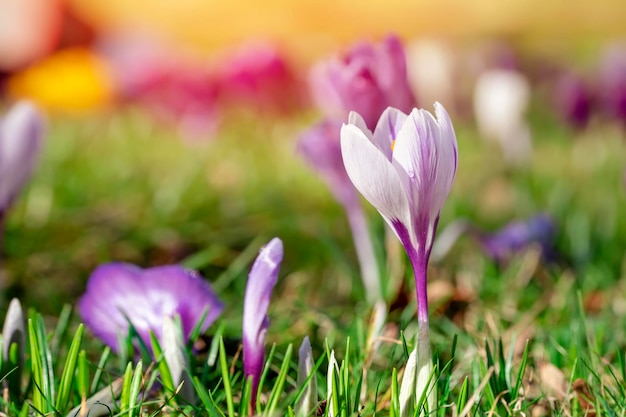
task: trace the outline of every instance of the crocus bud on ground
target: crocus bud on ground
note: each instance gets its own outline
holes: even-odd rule
[[[312,351],[309,339],[310,338],[306,337],[303,340],[299,350],[299,359],[297,381],[297,388],[299,389],[306,383],[304,390],[296,405],[296,415],[304,417],[310,415],[317,402],[317,380],[314,371],[315,363],[313,359]]]
[[[118,336],[127,337],[131,324],[145,345],[150,348],[150,332],[154,333],[158,341],[163,343],[163,328],[165,318],[179,316],[182,326],[184,341],[188,341],[191,332],[202,320],[201,331],[206,331],[222,312],[223,304],[217,297],[208,283],[196,272],[176,265],[156,267],[145,269],[126,263],[110,263],[99,266],[91,275],[87,284],[87,290],[79,302],[78,309],[83,320],[92,332],[115,351],[119,351]]]
[[[417,363],[421,367],[415,370],[415,380],[424,373],[426,364],[432,369],[431,358],[424,359],[430,350],[428,323],[427,266],[441,210],[452,186],[457,167],[457,146],[455,133],[450,119],[444,107],[435,102],[436,119],[427,110],[415,109],[408,115],[397,109],[389,108],[382,115],[373,133],[367,128],[363,119],[354,112],[350,114],[349,124],[342,126],[341,137],[342,153],[347,173],[357,189],[379,212],[393,230],[403,245],[414,270],[415,277],[419,328],[416,347],[421,358]],[[436,404],[436,390],[429,390],[428,404]],[[423,384],[416,383],[416,396],[420,397],[425,388]]]
[[[279,271],[283,256],[283,245],[280,239],[274,238],[260,250],[249,274],[244,301],[243,322],[242,330],[243,336],[243,356],[245,377],[252,379],[251,408],[255,407],[259,382],[263,369],[266,333],[269,326],[269,319],[267,315],[272,291],[277,281]]]
[[[341,57],[335,57],[316,65],[312,70],[310,82],[313,99],[321,111],[329,118],[345,119],[351,111],[355,111],[361,115],[369,128],[374,128],[384,109],[391,105],[407,113],[416,103],[408,82],[405,52],[399,38],[390,36],[377,45],[362,43],[355,45]]]
[[[40,153],[44,132],[44,123],[42,115],[30,102],[19,102],[10,109],[0,120],[0,224],[7,210],[31,175]]]
[[[590,119],[593,103],[593,97],[591,89],[585,80],[579,75],[573,72],[569,72],[560,75],[556,81],[554,89],[554,95],[555,105],[561,119],[575,129],[582,129],[586,127]]]

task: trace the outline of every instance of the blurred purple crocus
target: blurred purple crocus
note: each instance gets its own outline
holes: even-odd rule
[[[244,371],[246,378],[252,378],[251,407],[255,407],[259,382],[263,368],[266,332],[269,326],[269,319],[267,315],[272,291],[277,281],[279,270],[283,257],[283,242],[278,238],[274,238],[260,250],[249,274],[244,301],[242,334],[243,332],[243,353]]]
[[[394,36],[389,36],[378,45],[363,43],[355,44],[343,57],[335,57],[317,64],[311,72],[310,84],[313,98],[318,107],[328,117],[344,120],[353,110],[362,116],[368,128],[373,129],[384,110],[390,106],[407,113],[417,104],[407,78],[407,64],[404,50],[400,40]]]
[[[298,151],[312,167],[319,173],[346,212],[359,262],[362,278],[368,298],[373,301],[382,299],[381,285],[378,265],[367,223],[357,192],[347,174],[344,165],[341,153],[340,132],[342,123],[338,120],[327,119],[319,123],[303,133],[300,138],[298,145]]]
[[[560,117],[567,123],[576,129],[582,129],[586,127],[591,115],[593,100],[591,89],[585,80],[579,75],[573,72],[562,73],[557,79],[554,88],[554,98],[556,107]]]
[[[161,342],[164,319],[180,316],[184,338],[186,342],[192,331],[202,319],[201,331],[205,331],[223,311],[223,305],[207,282],[196,272],[177,265],[163,266],[144,269],[125,263],[109,263],[100,266],[92,273],[88,281],[86,292],[79,301],[78,308],[82,319],[95,335],[115,351],[119,351],[119,337],[126,337],[129,332],[129,321],[147,347],[151,348],[150,337],[151,330]]]
[[[31,175],[41,150],[44,132],[44,122],[41,114],[30,102],[18,102],[0,119],[0,224],[7,210]]]
[[[619,45],[615,44],[606,49],[601,58],[599,71],[600,91],[599,90],[601,102],[606,112],[626,126],[626,45]]]
[[[556,233],[556,226],[552,217],[546,214],[539,214],[526,220],[510,222],[498,231],[488,232],[481,230],[467,220],[461,219],[453,222],[444,229],[433,246],[433,259],[437,261],[445,257],[459,237],[466,234],[475,239],[487,255],[499,265],[503,265],[517,253],[524,251],[533,245],[537,245],[544,259],[549,260],[554,256],[554,240]]]
[[[476,231],[472,234],[476,236],[481,245],[487,254],[499,264],[509,260],[512,255],[525,249],[534,244],[538,244],[541,250],[542,256],[547,257],[551,255],[553,240],[556,233],[556,228],[553,220],[549,215],[541,214],[524,221],[515,221],[508,224],[497,232],[490,234]]]

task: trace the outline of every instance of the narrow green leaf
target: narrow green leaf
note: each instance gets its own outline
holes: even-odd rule
[[[129,407],[129,403],[131,386],[133,374],[133,367],[131,361],[127,365],[124,375],[120,403],[120,412],[127,412]]]
[[[72,384],[76,370],[76,365],[81,344],[84,326],[80,323],[72,340],[59,385],[59,389],[56,401],[56,409],[62,411],[66,409],[69,401],[72,387]]]
[[[139,360],[133,374],[132,380],[130,388],[128,404],[128,416],[133,417],[140,414],[140,408],[137,403],[139,396],[141,388],[141,383],[143,379],[143,367],[142,362],[143,361]]]
[[[226,358],[226,354],[223,339],[223,337],[220,337],[219,354],[220,365],[222,373],[222,379],[224,387],[224,391],[226,398],[228,414],[229,417],[234,417],[234,407],[229,370]]]
[[[199,378],[195,377],[192,380],[196,392],[209,416],[214,417],[225,417],[224,413],[221,410],[215,403],[209,391],[208,392],[201,382]]]
[[[268,403],[266,407],[265,414],[272,415],[274,411],[278,406],[278,402],[283,391],[283,387],[289,370],[291,357],[292,353],[292,344],[289,344],[282,364],[277,378],[274,384],[274,386],[271,392]]]
[[[99,361],[89,390],[89,394],[91,395],[97,392],[105,367],[111,355],[111,351],[110,347],[106,346],[103,350],[102,354]]]

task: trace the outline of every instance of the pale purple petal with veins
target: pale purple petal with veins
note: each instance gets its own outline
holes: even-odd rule
[[[118,335],[125,336],[129,333],[129,320],[145,344],[150,347],[150,331],[154,332],[158,340],[161,336],[164,317],[180,316],[185,339],[188,339],[192,330],[206,314],[206,318],[202,323],[202,332],[206,330],[222,312],[223,305],[210,286],[197,272],[174,265],[142,269],[134,265],[123,263],[110,263],[99,266],[92,274],[89,279],[86,292],[79,302],[78,309],[83,320],[93,333],[114,350],[118,351]]]
[[[249,274],[244,301],[243,322],[242,330],[243,336],[243,352],[244,370],[246,377],[252,376],[252,397],[251,402],[255,404],[258,386],[263,367],[266,333],[269,326],[269,320],[267,315],[272,291],[277,281],[279,270],[283,256],[283,244],[279,238],[274,238],[260,250]]]
[[[41,150],[44,132],[44,121],[42,116],[35,106],[28,102],[19,102],[8,111],[0,122],[0,216],[8,208],[31,175]]]

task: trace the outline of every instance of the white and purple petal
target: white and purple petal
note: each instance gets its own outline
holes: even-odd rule
[[[28,102],[22,101],[13,106],[0,121],[0,214],[7,209],[31,175],[40,153],[44,134],[44,118],[34,105]]]
[[[279,238],[274,238],[260,250],[249,274],[244,300],[243,323],[242,329],[243,337],[243,352],[244,370],[246,377],[252,377],[252,403],[254,403],[263,366],[265,345],[265,338],[269,322],[267,314],[272,291],[277,281],[279,271],[283,256],[283,244]]]

